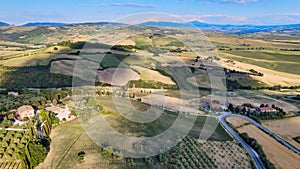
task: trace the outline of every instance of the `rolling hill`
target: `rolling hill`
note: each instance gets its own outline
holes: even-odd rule
[[[286,31],[292,31],[296,32],[300,30],[300,24],[279,25],[232,25],[228,24],[224,25],[220,24],[210,24],[197,21],[188,22],[184,23],[172,22],[163,22],[157,21],[159,22],[152,21],[148,21],[150,22],[146,22],[138,24],[138,25],[145,26],[151,26],[172,27],[184,27],[188,28],[195,27],[204,30],[209,30],[225,32],[229,33],[244,34],[250,33],[265,32],[275,32],[280,33]],[[297,33],[300,34],[300,32]]]
[[[31,23],[27,23],[21,26],[55,26],[60,27],[68,25],[69,24],[64,23],[52,22],[29,22]]]
[[[9,24],[4,22],[0,22],[0,26],[9,26]]]

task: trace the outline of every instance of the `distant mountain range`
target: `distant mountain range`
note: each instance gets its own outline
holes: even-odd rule
[[[31,23],[27,23],[21,26],[55,26],[60,27],[68,25],[69,24],[64,23],[50,22],[29,22]]]
[[[190,28],[196,27],[197,28],[204,30],[218,31],[223,32],[239,34],[251,33],[262,32],[274,32],[281,33],[285,31],[289,31],[298,32],[297,34],[300,34],[300,24],[278,25],[242,25],[220,24],[210,24],[197,21],[188,22],[184,23],[170,22],[157,21],[159,22],[152,21],[148,21],[150,22],[146,22],[138,24],[136,25],[143,26],[152,26],[169,27]],[[125,24],[114,22],[95,22],[77,23],[67,24],[69,23],[47,22],[30,22],[32,23],[27,23],[21,26],[52,26],[61,27],[69,25],[104,25],[108,24],[117,25],[125,25]],[[9,24],[2,22],[0,22],[0,26],[9,26]]]
[[[50,26],[61,27],[71,25],[104,25],[109,24],[120,25],[123,23],[109,22],[92,22],[76,23],[65,23],[49,22],[33,22],[31,23],[27,23],[21,26]]]
[[[146,22],[138,24],[138,25],[145,26],[153,26],[174,27],[178,27],[193,28],[194,27],[204,30],[222,31],[234,33],[241,33],[241,34],[245,33],[266,32],[276,31],[276,32],[292,30],[299,30],[300,32],[300,24],[279,25],[236,25],[224,24],[226,25],[218,24],[209,24],[197,21],[195,21],[184,23],[164,22],[159,22],[149,21],[151,22]]]
[[[45,27],[49,26],[60,27],[71,25],[105,25],[109,24],[118,25],[126,25],[122,23],[112,22],[92,22],[76,23],[68,23],[52,22],[31,22],[27,23],[20,26],[42,26],[40,27],[45,26]],[[0,22],[0,26],[11,26],[10,24],[2,22]]]
[[[4,22],[0,22],[0,26],[9,26],[9,24]]]

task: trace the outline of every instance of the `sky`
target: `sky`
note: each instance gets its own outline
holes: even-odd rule
[[[0,3],[0,21],[12,24],[19,25],[29,22],[61,22],[70,23],[89,22],[112,21],[120,21],[119,18],[133,15],[138,16],[142,13],[147,13],[151,16],[150,12],[163,13],[183,19],[180,21],[192,21],[196,20],[203,22],[217,24],[246,24],[263,25],[286,24],[291,24],[300,23],[300,0],[150,0],[126,0],[124,1],[116,0],[32,0],[2,0]],[[146,17],[142,16],[135,22],[153,20],[159,20],[159,17]],[[166,19],[166,21],[174,21],[171,19]]]

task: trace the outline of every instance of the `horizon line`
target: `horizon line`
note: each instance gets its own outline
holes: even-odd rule
[[[8,22],[0,20],[0,22],[7,24],[9,25],[7,26],[24,26],[27,24],[34,23],[38,24],[39,22],[40,24],[47,23],[51,24],[53,23],[70,25],[75,24],[87,24],[92,23],[90,24],[97,23],[105,22],[110,23],[118,23],[132,25],[136,25],[149,22],[157,22],[155,23],[164,22],[171,23],[186,24],[190,23],[195,22],[212,25],[224,25],[241,26],[245,25],[254,26],[269,26],[288,25],[295,25],[300,24],[300,23],[292,23],[274,24],[256,24],[246,23],[240,24],[222,23],[216,23],[202,22],[198,20],[194,20],[185,22],[164,21],[151,21],[141,22],[136,24],[132,24],[120,22],[112,21],[104,21],[106,20],[100,21],[85,21],[71,22],[49,21],[30,21],[19,24],[12,24]]]

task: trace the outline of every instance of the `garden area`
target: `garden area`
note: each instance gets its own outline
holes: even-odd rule
[[[43,161],[46,156],[47,152],[46,148],[44,145],[47,141],[40,139],[38,134],[35,132],[33,127],[29,127],[28,129],[18,130],[0,130],[0,141],[1,146],[0,151],[0,162],[1,168],[32,168],[39,163]]]

